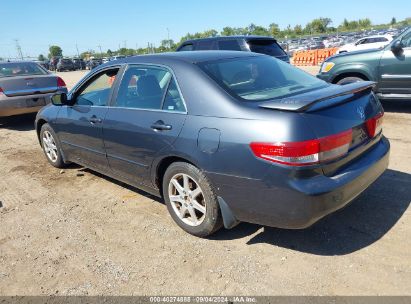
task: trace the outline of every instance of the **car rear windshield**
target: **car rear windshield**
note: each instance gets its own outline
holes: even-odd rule
[[[252,52],[264,54],[277,57],[280,56],[285,56],[287,55],[284,51],[277,43],[275,40],[269,40],[271,39],[264,40],[261,39],[257,40],[249,40],[248,43],[249,47]]]
[[[266,56],[252,56],[254,57],[236,58],[198,63],[199,67],[229,93],[235,97],[245,101],[262,101],[283,98],[321,88],[325,87],[329,85],[303,71],[275,58]]]
[[[0,63],[0,78],[5,77],[23,76],[32,75],[46,75],[47,73],[44,69],[39,66],[38,64],[29,62],[23,62],[19,63],[15,62],[17,63]]]

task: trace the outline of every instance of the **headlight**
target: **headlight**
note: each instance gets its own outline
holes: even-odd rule
[[[335,65],[333,62],[324,62],[321,68],[321,73],[326,73],[330,71]]]

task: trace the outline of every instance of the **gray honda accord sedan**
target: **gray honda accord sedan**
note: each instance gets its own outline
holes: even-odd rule
[[[241,52],[221,52],[207,51],[174,53],[133,57],[110,62],[100,66],[87,75],[68,94],[56,94],[52,99],[53,104],[44,108],[38,113],[35,124],[41,146],[50,164],[60,169],[71,162],[79,164],[163,198],[173,219],[182,229],[196,236],[208,236],[223,226],[231,228],[241,221],[276,227],[296,229],[308,227],[324,216],[347,205],[379,177],[387,167],[390,147],[382,132],[383,110],[379,101],[372,91],[373,82],[354,83],[343,86],[328,84],[284,62],[265,55]]]
[[[50,102],[50,97],[57,92],[62,93],[67,93],[66,83],[61,78],[51,73],[36,63],[35,62],[0,62],[0,118],[3,117],[36,112],[42,107]]]

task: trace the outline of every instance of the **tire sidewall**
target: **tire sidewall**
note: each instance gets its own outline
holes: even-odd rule
[[[359,77],[346,77],[344,78],[343,78],[336,83],[339,85],[344,85],[357,82],[361,82],[365,80]]]
[[[221,216],[217,199],[213,191],[210,183],[202,172],[194,166],[190,164],[182,162],[172,163],[164,175],[162,188],[163,190],[163,196],[169,212],[174,221],[185,231],[196,236],[203,237],[211,234],[220,228],[221,228],[222,224]],[[168,188],[171,178],[177,174],[182,174],[180,173],[186,174],[193,178],[198,184],[202,190],[204,198],[206,202],[206,215],[204,221],[198,226],[190,226],[184,223],[176,214],[171,204],[168,194]]]

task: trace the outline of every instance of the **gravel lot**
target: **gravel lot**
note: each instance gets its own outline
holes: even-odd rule
[[[384,103],[386,111],[384,130],[392,145],[390,169],[350,206],[321,221],[309,229],[298,231],[282,230],[243,223],[231,230],[222,230],[210,239],[201,239],[190,236],[175,225],[162,202],[138,190],[74,165],[62,171],[51,167],[47,162],[38,144],[33,126],[33,116],[19,117],[0,127],[0,295],[280,295],[411,295],[411,189],[411,103]],[[81,72],[59,73],[70,87],[85,73]],[[317,68],[308,70],[315,74]]]

